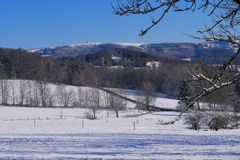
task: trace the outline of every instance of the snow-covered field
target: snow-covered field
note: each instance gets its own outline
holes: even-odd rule
[[[0,159],[14,159],[28,160],[37,159],[41,160],[46,159],[56,160],[75,159],[124,159],[129,160],[134,159],[149,159],[153,160],[166,159],[228,159],[240,160],[240,130],[221,130],[217,132],[203,129],[198,132],[193,130],[188,129],[183,120],[186,115],[179,121],[172,125],[161,125],[158,120],[170,121],[176,118],[179,112],[156,112],[145,114],[145,112],[140,112],[134,109],[134,104],[128,101],[128,109],[120,111],[118,119],[113,111],[102,109],[97,111],[97,120],[90,120],[86,119],[86,114],[90,110],[81,108],[32,108],[22,107],[0,106]],[[155,105],[163,108],[176,108],[177,104],[177,100],[167,99],[164,95],[158,94],[156,98]],[[136,98],[137,91],[123,90],[118,92],[132,99]]]
[[[239,130],[221,130],[217,132],[202,130],[198,132],[187,129],[182,120],[173,125],[160,125],[158,120],[172,120],[179,113],[171,112],[161,112],[135,117],[129,115],[139,114],[136,110],[120,111],[120,118],[115,118],[114,113],[106,110],[102,110],[97,112],[98,120],[89,120],[85,119],[86,109],[64,109],[58,108],[54,109],[38,108],[4,107],[0,107],[0,159],[62,159],[157,159],[239,159],[240,155],[240,134]]]
[[[1,159],[40,159],[38,160],[48,159],[94,159],[157,159],[155,160],[164,159],[227,159],[225,160],[234,159],[239,160],[239,137],[235,136],[208,136],[190,135],[192,136],[161,134],[125,134],[117,133],[113,134],[85,133],[80,134],[59,134],[29,135],[7,136],[0,136]]]

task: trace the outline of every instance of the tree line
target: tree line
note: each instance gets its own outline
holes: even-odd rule
[[[108,66],[97,68],[89,64],[83,59],[80,57],[76,58],[68,57],[56,58],[56,59],[49,57],[42,57],[38,55],[30,53],[20,49],[16,50],[10,49],[0,49],[0,79],[4,80],[11,79],[26,79],[30,80],[48,82],[56,84],[64,84],[80,86],[91,86],[97,88],[101,87],[130,89],[143,90],[145,84],[149,84],[154,87],[154,92],[160,92],[165,94],[169,97],[180,99],[183,97],[182,92],[182,88],[188,88],[188,97],[197,93],[201,93],[204,86],[206,87],[211,86],[211,83],[204,79],[200,81],[194,81],[191,76],[198,73],[203,73],[209,76],[218,71],[221,66],[206,65],[199,62],[195,62],[173,61],[165,59],[159,60],[159,66],[151,68],[149,67],[140,67],[142,68],[131,67],[117,68],[113,69],[108,67]],[[229,104],[237,99],[236,92],[231,89],[231,94],[227,94],[227,92],[221,91],[221,99],[215,103]],[[211,102],[213,98],[213,94],[199,100],[200,101]],[[228,69],[228,77],[234,76],[238,72],[231,69]],[[123,52],[124,57],[129,56],[129,54]],[[228,88],[234,88],[234,85],[227,87]],[[219,97],[217,93],[215,97]],[[236,102],[235,106],[238,106]],[[142,57],[144,62],[144,57]]]
[[[123,99],[108,93],[98,90],[100,89],[89,87],[79,87],[67,86],[62,84],[54,85],[43,81],[23,80],[16,80],[0,79],[0,101],[2,105],[20,106],[29,107],[62,107],[67,108],[71,107],[86,108],[90,110],[90,114],[88,118],[95,119],[97,118],[96,113],[99,109],[107,108],[115,112],[117,117],[119,117],[119,111],[126,108],[127,102]]]
[[[156,91],[162,92],[167,94],[170,96],[174,96],[176,88],[172,88],[179,82],[179,80],[186,76],[184,69],[185,66],[195,68],[202,65],[195,63],[184,62],[165,59],[150,59],[156,56],[146,56],[146,54],[131,54],[125,51],[121,51],[126,66],[121,69],[113,69],[107,66],[96,68],[92,65],[87,63],[84,58],[80,57],[76,58],[68,57],[56,58],[46,57],[42,57],[38,55],[26,52],[25,50],[19,49],[16,50],[12,49],[0,49],[0,79],[24,79],[44,81],[54,83],[59,83],[71,85],[91,86],[132,89],[141,89],[143,82],[150,82],[156,87]],[[149,68],[145,67],[147,60],[158,60],[162,64],[157,68]],[[132,66],[128,66],[129,61],[132,61],[131,64],[137,64]],[[97,59],[101,60],[101,56],[95,55]],[[94,57],[94,55],[89,55],[88,57]],[[90,58],[88,63],[92,62],[91,58]],[[139,68],[135,66],[142,66]]]

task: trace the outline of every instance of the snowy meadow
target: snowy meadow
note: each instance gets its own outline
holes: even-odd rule
[[[132,102],[126,101],[124,109],[119,109],[119,117],[116,117],[116,111],[108,106],[103,91],[99,91],[99,99],[102,107],[96,109],[96,119],[89,119],[88,114],[93,112],[92,108],[82,106],[77,103],[79,99],[77,95],[79,87],[71,86],[65,86],[68,91],[73,90],[75,97],[67,107],[61,107],[61,102],[58,98],[54,98],[55,105],[44,107],[41,106],[35,107],[24,105],[19,105],[21,98],[20,93],[21,89],[19,80],[12,80],[8,82],[10,88],[8,93],[9,97],[8,101],[9,105],[0,105],[0,159],[61,159],[130,159],[134,160],[139,159],[228,159],[234,159],[238,160],[240,156],[240,129],[235,129],[231,130],[227,129],[222,129],[217,132],[206,128],[201,129],[197,131],[190,129],[185,124],[185,119],[189,116],[185,113],[181,119],[172,125],[164,125],[160,123],[174,120],[180,113],[175,111],[162,112],[164,111],[148,112],[143,110],[135,109],[136,104]],[[178,104],[178,100],[170,99],[161,94],[157,94],[153,105],[163,108],[176,109]],[[119,90],[118,93],[132,99],[137,99],[139,94],[137,91],[125,90]],[[57,89],[57,85],[53,84],[48,84],[49,92],[47,93],[52,95]],[[26,94],[23,103],[27,105],[30,91],[25,87]],[[87,87],[82,87],[82,93],[87,92],[92,89]],[[12,91],[10,83],[14,83],[15,88]],[[84,96],[79,98],[83,100]],[[39,90],[35,90],[39,94]],[[13,98],[15,102],[13,106]],[[34,95],[32,90],[31,94]]]

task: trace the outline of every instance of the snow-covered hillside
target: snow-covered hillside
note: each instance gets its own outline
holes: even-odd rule
[[[38,99],[38,103],[39,107],[43,107],[40,101],[41,97],[41,92],[46,92],[45,99],[51,98],[52,104],[50,105],[57,107],[62,107],[58,100],[58,90],[61,86],[64,91],[68,93],[72,93],[71,97],[71,101],[68,106],[71,107],[79,107],[75,105],[80,101],[85,101],[90,92],[96,91],[99,94],[100,104],[101,107],[106,107],[107,99],[107,92],[97,89],[91,87],[75,86],[64,85],[58,84],[42,83],[34,81],[28,80],[0,80],[0,81],[5,87],[5,97],[7,97],[7,102],[6,104],[10,105],[14,105],[21,104],[24,106],[28,105],[29,101],[34,99]],[[171,109],[176,109],[177,103],[178,105],[178,100],[170,99],[166,98],[165,95],[157,93],[155,99],[151,104],[151,105],[162,108]],[[132,90],[116,89],[109,89],[125,97],[130,99],[137,100],[141,92]],[[135,103],[127,101],[127,108],[131,108],[131,109],[135,108]],[[0,96],[1,103],[3,96]],[[19,101],[23,101],[22,103]]]
[[[166,159],[229,159],[238,160],[240,155],[240,130],[221,130],[217,132],[211,131],[207,129],[202,129],[198,132],[187,128],[184,124],[184,120],[187,115],[183,115],[181,120],[172,125],[163,125],[158,122],[163,121],[167,122],[173,120],[178,116],[179,112],[156,112],[148,113],[145,111],[139,111],[133,108],[136,106],[131,102],[127,102],[127,109],[119,111],[119,118],[116,118],[114,110],[103,108],[97,110],[97,119],[93,120],[87,119],[85,115],[89,112],[89,108],[62,108],[58,107],[52,108],[39,108],[15,106],[0,106],[0,159],[17,159],[21,160],[34,159],[40,160],[45,159],[52,159],[50,160],[63,159],[121,159],[129,160],[149,159],[153,160]],[[156,95],[154,104],[159,107],[166,108],[176,108],[178,100],[168,99],[160,93]],[[140,93],[140,91],[112,89],[125,96],[134,100]],[[8,82],[15,84],[16,98],[19,91],[17,85],[22,81],[18,80],[12,80]],[[78,87],[74,86],[65,86],[69,90],[73,90],[77,92]],[[48,84],[52,92],[58,87],[54,84]],[[93,88],[83,87],[84,92],[90,92]],[[104,97],[104,92],[100,90],[100,95]],[[103,97],[101,103],[105,104]]]

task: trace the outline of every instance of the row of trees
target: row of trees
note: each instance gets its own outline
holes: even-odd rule
[[[226,111],[230,111],[239,112],[240,110],[240,97],[239,90],[240,92],[239,82],[237,83],[232,85],[224,88],[222,88],[215,92],[210,94],[199,100],[193,105],[192,104],[192,109],[201,110],[205,110]],[[180,104],[183,108],[182,109],[189,104],[188,100],[191,95],[195,92],[199,92],[198,88],[190,82],[184,81],[184,80],[180,83],[179,94]]]
[[[176,97],[178,83],[187,76],[185,72],[185,68],[201,68],[201,64],[193,62],[182,62],[161,58],[146,54],[131,54],[132,52],[120,53],[133,63],[135,61],[145,67],[146,61],[159,60],[160,65],[158,67],[150,69],[146,67],[134,68],[136,67],[126,67],[122,69],[112,69],[107,67],[95,68],[89,64],[86,63],[83,58],[79,57],[74,58],[68,57],[56,58],[56,59],[49,57],[42,57],[38,55],[30,53],[20,49],[16,50],[10,49],[0,49],[0,79],[24,79],[44,81],[51,83],[59,83],[71,85],[93,86],[117,88],[136,89],[141,89],[143,83],[147,81],[153,83],[157,91],[161,92],[173,97]],[[103,54],[107,54],[104,51]]]
[[[106,107],[112,110],[116,113],[116,117],[119,117],[119,110],[125,109],[127,104],[125,100],[116,96],[112,95],[113,94],[103,92],[96,88],[84,87],[69,87],[65,85],[51,85],[46,82],[42,81],[20,80],[12,80],[2,79],[0,82],[0,92],[1,90],[0,96],[1,104],[6,105],[30,106],[33,107],[75,107],[88,108],[91,112],[91,119],[96,119],[97,118],[96,114],[99,109]]]
[[[179,97],[179,86],[182,80],[186,79],[188,80],[192,78],[188,76],[188,71],[190,71],[194,74],[203,72],[203,68],[207,68],[214,73],[218,71],[217,67],[209,66],[195,62],[184,62],[161,59],[158,67],[154,68],[141,67],[141,68],[128,67],[119,69],[112,69],[107,67],[95,68],[87,63],[80,57],[76,58],[66,57],[55,59],[41,57],[37,55],[28,53],[23,50],[0,49],[0,79],[27,79],[43,81],[54,83],[59,83],[72,85],[115,88],[136,89],[141,90],[145,82],[149,82],[154,85],[156,91],[164,93],[170,97],[177,98]],[[149,58],[144,56],[143,56],[143,62]],[[135,57],[135,54],[131,56]]]

